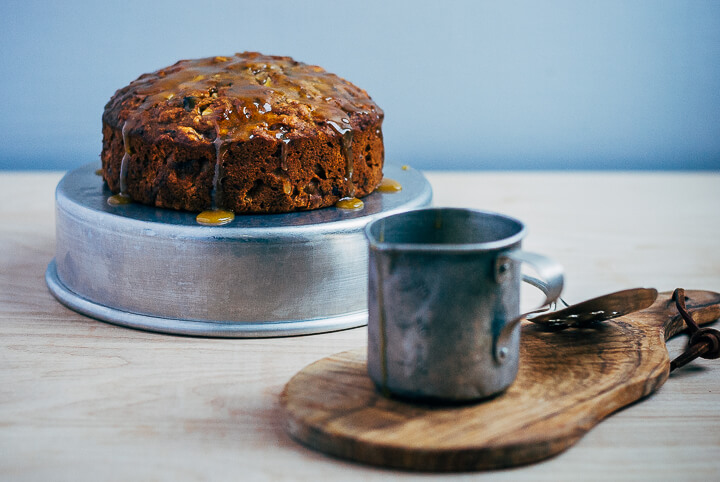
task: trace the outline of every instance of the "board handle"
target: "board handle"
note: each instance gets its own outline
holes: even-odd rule
[[[494,357],[497,363],[503,363],[507,358],[511,336],[518,324],[530,314],[547,310],[549,306],[559,298],[563,288],[564,281],[563,268],[559,263],[545,256],[535,253],[519,250],[515,250],[502,253],[496,261],[496,278],[498,282],[502,282],[507,273],[511,273],[510,262],[527,263],[533,267],[540,278],[534,278],[524,275],[523,280],[540,289],[545,295],[545,301],[536,309],[522,314],[506,323],[495,340]]]
[[[663,332],[665,341],[688,328],[676,305],[673,291],[660,292],[654,304],[640,312],[654,315],[645,317],[638,317],[637,322],[656,327]],[[687,311],[699,326],[706,325],[720,319],[720,293],[703,290],[684,290],[684,299]]]

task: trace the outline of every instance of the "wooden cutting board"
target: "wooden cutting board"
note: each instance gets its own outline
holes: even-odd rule
[[[656,302],[646,310],[605,322],[593,329],[570,329],[558,332],[543,331],[542,327],[528,323],[523,325],[519,373],[515,382],[504,394],[483,403],[443,407],[413,404],[384,397],[377,391],[367,375],[365,350],[354,350],[327,357],[306,367],[288,382],[281,397],[287,430],[292,437],[311,448],[339,457],[379,466],[428,471],[461,471],[495,469],[531,463],[550,457],[570,447],[597,423],[615,411],[657,390],[668,379],[670,363],[665,341],[686,328],[672,301],[672,293],[660,293]],[[720,318],[720,294],[706,291],[686,291],[688,309],[700,326]]]

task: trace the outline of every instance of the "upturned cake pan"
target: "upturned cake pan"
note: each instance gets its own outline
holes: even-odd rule
[[[171,334],[224,337],[265,337],[310,334],[361,326],[367,323],[367,244],[363,232],[365,224],[377,217],[430,205],[432,195],[431,186],[418,170],[386,165],[385,176],[401,183],[402,191],[395,193],[374,193],[364,198],[364,208],[358,212],[331,207],[313,211],[266,215],[238,215],[230,224],[215,227],[198,225],[193,214],[133,204],[110,206],[106,199],[112,194],[96,174],[97,164],[90,164],[67,173],[56,189],[56,255],[46,271],[46,282],[53,295],[71,309],[94,318],[123,326]]]

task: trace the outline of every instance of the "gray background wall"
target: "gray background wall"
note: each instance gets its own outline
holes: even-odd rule
[[[384,129],[388,162],[428,169],[720,169],[720,2],[692,0],[558,1],[437,2],[347,1],[220,1],[28,2],[3,0],[0,6],[0,106],[0,169],[67,169],[97,160],[101,148],[100,119],[103,107],[114,91],[142,74],[187,58],[229,54],[246,49],[281,55],[322,66],[365,88],[386,112]]]

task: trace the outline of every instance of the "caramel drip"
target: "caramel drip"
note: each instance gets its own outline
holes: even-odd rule
[[[345,195],[350,198],[354,197],[356,189],[352,179],[354,171],[353,142],[354,132],[351,127],[347,118],[341,119],[342,125],[328,119],[327,124],[331,126],[341,137],[342,148],[345,164],[345,173],[344,177],[345,185]]]
[[[103,176],[103,169],[98,169],[94,172],[95,174],[95,175],[99,176]]]
[[[346,197],[339,200],[335,205],[337,208],[349,210],[361,210],[364,206],[364,202],[360,199],[353,197]]]
[[[122,158],[121,163],[119,176],[119,180],[120,194],[126,196],[127,196],[127,175],[129,158],[129,154],[125,153]]]
[[[352,147],[353,131],[349,130],[342,134],[342,141],[343,153],[345,160],[345,174],[346,192],[348,196],[354,196],[356,189],[352,179],[354,172],[354,164]]]
[[[128,125],[126,121],[122,128],[122,138],[123,142],[124,152],[123,156],[121,160],[121,164],[119,176],[119,182],[120,194],[127,196],[127,184],[128,166],[130,154],[130,151],[128,143]]]
[[[224,142],[218,133],[218,135],[213,143],[215,147],[216,155],[216,159],[212,184],[211,199],[211,205],[213,210],[217,210],[222,201],[221,182],[221,164],[224,151]]]
[[[392,179],[387,178],[383,178],[381,182],[375,190],[382,193],[396,193],[402,191],[402,186],[399,182]]]
[[[289,170],[288,169],[287,160],[287,145],[289,141],[290,140],[283,140],[281,144],[281,169],[285,171]]]
[[[288,145],[291,141],[286,136],[287,130],[281,127],[281,131],[275,135],[276,139],[280,140],[280,166],[283,171],[287,171],[288,169],[287,159],[288,149]]]
[[[230,211],[214,209],[212,210],[207,210],[200,213],[196,216],[196,220],[200,225],[214,226],[218,226],[227,224],[233,221],[235,217],[234,213]]]
[[[121,162],[118,182],[119,186],[120,192],[111,196],[107,199],[107,203],[112,206],[116,206],[130,204],[132,201],[127,192],[128,162],[129,164],[130,151],[128,143],[128,129],[127,122],[124,122],[122,129],[122,136],[124,153]]]
[[[196,222],[202,225],[211,226],[219,226],[227,224],[231,222],[236,218],[232,211],[224,210],[218,207],[222,202],[221,178],[222,168],[221,170],[222,158],[225,152],[225,142],[222,137],[220,128],[213,143],[215,147],[216,155],[216,159],[212,184],[211,199],[211,209],[203,211],[196,216]]]

